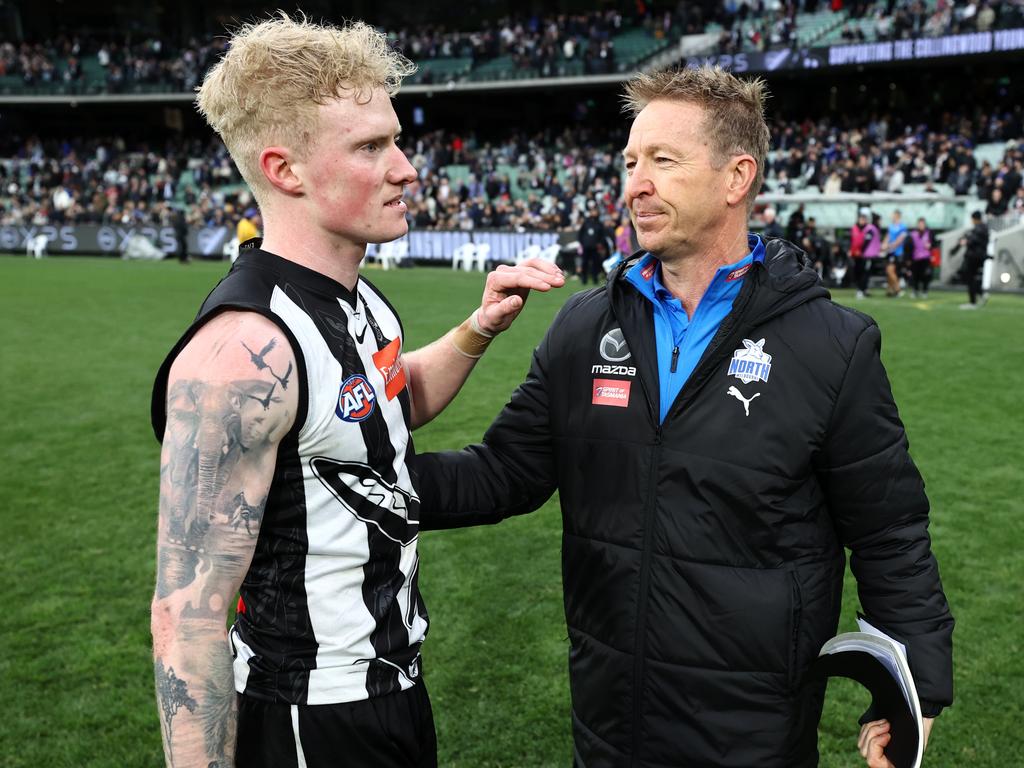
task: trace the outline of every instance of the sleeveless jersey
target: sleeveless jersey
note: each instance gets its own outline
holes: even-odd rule
[[[408,689],[418,682],[421,672],[419,651],[429,623],[418,585],[419,502],[406,463],[413,450],[410,432],[410,405],[401,358],[403,331],[397,314],[380,292],[360,276],[354,293],[324,275],[256,248],[244,249],[231,270],[206,299],[196,319],[165,360],[157,376],[152,403],[153,426],[159,440],[163,438],[168,371],[175,358],[202,325],[218,313],[229,310],[254,311],[272,320],[289,340],[295,355],[300,385],[298,411],[293,429],[282,439],[252,562],[241,588],[240,610],[231,631],[236,691],[262,699],[287,704],[325,704],[358,700]]]

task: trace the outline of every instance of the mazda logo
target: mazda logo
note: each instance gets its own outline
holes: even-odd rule
[[[601,340],[599,346],[600,355],[609,362],[618,363],[629,359],[631,355],[620,328],[615,328],[604,335]]]

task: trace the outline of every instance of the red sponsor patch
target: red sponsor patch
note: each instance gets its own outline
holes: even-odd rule
[[[728,282],[736,280],[742,277],[750,270],[752,265],[750,264],[745,266],[737,269],[733,271],[726,277],[726,281]]]
[[[388,401],[392,400],[406,387],[406,378],[403,363],[401,357],[401,340],[397,338],[373,355],[374,364],[385,380],[385,392]]]
[[[653,276],[657,269],[657,261],[651,260],[641,271],[641,277],[645,280],[650,280]]]
[[[594,378],[592,389],[592,404],[626,408],[628,406],[630,397],[631,381],[625,380]]]

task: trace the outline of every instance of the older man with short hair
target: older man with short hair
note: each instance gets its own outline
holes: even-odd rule
[[[838,625],[847,548],[863,608],[871,622],[906,643],[927,723],[952,701],[951,619],[928,536],[928,503],[879,357],[880,331],[869,317],[833,303],[802,251],[782,240],[763,241],[746,230],[749,214],[763,177],[769,137],[763,113],[765,86],[707,67],[635,77],[625,91],[634,120],[623,156],[627,176],[625,196],[642,250],[617,268],[605,286],[572,296],[535,352],[530,372],[479,444],[454,453],[419,456],[416,463],[425,527],[441,528],[492,522],[539,507],[557,488],[563,514],[563,570],[576,767],[816,766],[816,729],[823,708],[824,682],[804,682],[810,665]],[[872,722],[862,729],[858,748],[871,768],[887,766],[888,723]]]

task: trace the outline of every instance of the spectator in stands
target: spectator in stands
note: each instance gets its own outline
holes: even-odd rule
[[[776,209],[770,206],[764,210],[763,215],[765,226],[762,235],[765,240],[776,238],[782,238],[786,235],[783,229],[776,219],[777,215]]]
[[[1018,188],[1010,207],[1010,210],[1020,218],[1024,218],[1024,187]]]
[[[244,211],[239,220],[236,227],[236,234],[239,244],[245,243],[247,241],[261,236],[260,226],[262,222],[258,209],[254,207],[250,207]]]
[[[985,209],[985,215],[990,218],[1002,216],[1008,211],[1008,201],[1004,199],[1002,185],[1002,179],[995,179],[995,187],[991,190],[989,201]]]
[[[974,175],[969,166],[965,163],[961,163],[955,172],[948,177],[947,182],[952,188],[955,195],[963,196],[969,194],[971,188],[974,182]]]
[[[635,248],[635,234],[629,214],[625,211],[620,214],[620,221],[614,232],[615,242],[615,249],[621,258],[626,258],[632,254]],[[1022,202],[1024,202],[1024,195],[1022,195]]]

